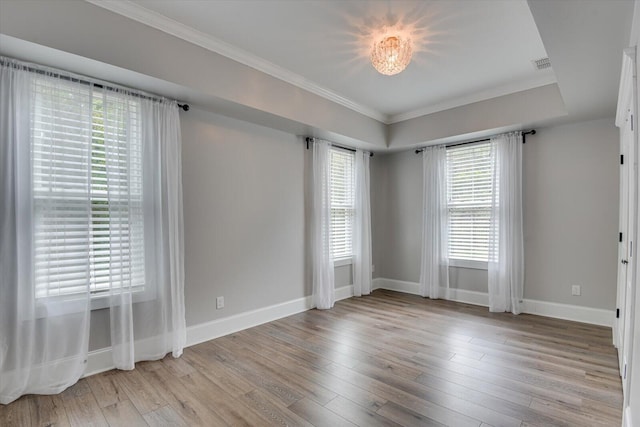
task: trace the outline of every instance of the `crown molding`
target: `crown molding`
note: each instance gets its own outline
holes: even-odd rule
[[[263,59],[253,54],[179,22],[127,0],[84,0],[89,3],[126,17],[221,55],[300,88],[383,123],[389,124],[389,116],[377,110],[368,107],[340,95],[309,80],[298,74]]]
[[[545,73],[522,82],[513,82],[471,94],[433,104],[411,111],[389,116],[388,120],[385,124],[392,124],[434,113],[478,102],[510,94],[543,86],[550,84],[557,83],[557,80],[552,72],[542,72]]]

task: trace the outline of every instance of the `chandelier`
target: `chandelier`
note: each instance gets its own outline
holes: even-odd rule
[[[371,60],[372,64],[377,71],[384,75],[394,75],[403,71],[408,65],[412,56],[412,49],[411,40],[407,38],[403,38],[399,36],[386,36],[373,44],[371,55]]]

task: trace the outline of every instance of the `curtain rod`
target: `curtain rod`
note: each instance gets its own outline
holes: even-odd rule
[[[157,101],[161,99],[159,98],[134,92],[131,95],[142,98]],[[98,83],[85,82],[88,84],[92,84],[96,87],[107,90],[118,90],[115,88],[110,86],[106,86]],[[182,104],[178,102],[177,106],[184,111],[189,111],[190,107],[188,104]],[[64,79],[64,75],[59,77]],[[84,81],[78,81],[84,84]]]
[[[459,143],[445,144],[444,143],[445,147],[451,147],[464,145],[482,142],[488,141],[492,138],[484,138],[486,139],[482,139],[476,140],[463,142]],[[533,129],[532,130],[524,132],[522,132],[523,140],[523,144],[526,143],[526,135],[535,135],[537,130]],[[421,147],[423,148],[416,149],[415,152],[416,154],[420,153],[424,151],[426,147]]]
[[[349,147],[343,146],[330,142],[332,146],[349,151],[354,152],[356,152],[356,149]],[[309,149],[309,144],[314,142],[316,138],[312,137],[306,137],[305,139],[307,146],[306,148]],[[374,156],[374,152],[369,152],[369,156],[372,157]]]
[[[44,68],[42,69],[37,68],[27,63],[8,57],[0,57],[0,64],[6,64],[8,60],[19,64],[20,68],[33,73],[44,75],[48,73],[57,78],[67,81],[88,85],[92,85],[98,88],[113,91],[119,90],[118,85],[111,86],[108,84],[99,83],[95,81],[91,81],[90,77],[75,75],[74,76],[61,74],[60,71],[65,71],[45,66],[40,66]],[[139,90],[122,86],[122,89],[131,91],[130,95],[141,98],[156,101],[161,101],[160,97],[145,93]],[[190,107],[188,104],[177,102],[177,106],[184,111],[189,111]],[[70,72],[68,74],[76,74]]]

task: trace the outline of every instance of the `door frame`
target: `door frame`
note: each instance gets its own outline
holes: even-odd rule
[[[623,237],[618,258],[619,264],[618,272],[617,309],[620,310],[618,319],[614,323],[614,343],[618,349],[623,391],[623,418],[628,411],[630,391],[634,341],[635,336],[634,331],[638,263],[639,257],[634,256],[638,249],[633,247],[636,240],[638,223],[638,188],[640,184],[638,180],[638,164],[637,109],[636,48],[632,47],[624,50],[618,105],[616,117],[616,125],[620,130],[621,154],[625,155],[624,161],[626,165],[621,168],[620,209],[620,222],[621,232],[628,234]],[[640,343],[635,343],[637,347]]]

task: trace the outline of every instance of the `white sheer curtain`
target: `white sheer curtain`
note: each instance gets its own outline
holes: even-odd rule
[[[132,369],[135,360],[160,358],[170,351],[176,356],[181,354],[186,335],[184,316],[183,275],[182,210],[179,119],[175,102],[150,100],[123,89],[108,90],[97,87],[84,77],[0,57],[0,285],[0,403],[9,403],[25,393],[56,394],[76,382],[84,371],[87,358],[90,315],[91,308],[109,308],[113,361],[117,368]]]
[[[358,149],[355,153],[355,202],[353,230],[353,272],[354,296],[367,295],[371,293],[372,272],[371,233],[370,183],[370,153]]]
[[[442,298],[449,299],[448,224],[447,191],[447,171],[446,150],[445,146],[433,146],[424,148],[423,155],[423,224],[420,287],[421,295],[433,299]]]
[[[105,109],[111,112],[111,119],[104,121],[105,152],[110,153],[125,153],[129,161],[126,166],[122,164],[121,156],[106,155],[106,183],[109,214],[110,245],[103,255],[110,260],[109,278],[111,340],[114,364],[118,369],[133,369],[135,361],[159,359],[169,352],[175,357],[181,356],[186,340],[186,332],[184,306],[184,260],[181,164],[181,138],[177,104],[172,101],[160,102],[140,97],[125,90],[119,90],[114,93],[102,94]],[[121,132],[128,127],[130,132]]]
[[[333,307],[335,300],[335,285],[333,260],[331,254],[331,216],[330,193],[330,153],[331,145],[327,141],[317,140],[313,145],[313,181],[312,242],[313,296],[316,309],[329,309]]]
[[[521,304],[523,296],[524,270],[522,195],[522,132],[512,132],[491,138],[493,154],[494,171],[492,183],[492,201],[489,242],[488,283],[490,312],[511,312],[518,315],[521,311]]]
[[[85,369],[88,347],[90,271],[87,266],[66,265],[66,272],[47,268],[53,257],[65,255],[39,249],[38,244],[48,225],[58,225],[59,235],[51,234],[51,241],[61,241],[65,232],[78,251],[87,251],[90,245],[89,162],[89,145],[86,141],[91,132],[91,105],[89,90],[55,78],[48,73],[37,76],[15,61],[0,57],[0,244],[0,403],[6,404],[27,393],[50,394],[58,393],[77,381]],[[63,272],[70,280],[66,282],[80,291],[67,305],[58,304],[54,294],[62,289]],[[65,162],[71,156],[86,169],[84,173],[64,174]],[[65,135],[69,153],[49,143],[57,136]],[[57,174],[59,186],[48,186],[41,178]],[[65,123],[74,122],[77,133],[65,134]],[[36,118],[50,115],[47,125],[38,124]],[[51,284],[50,290],[40,287],[45,281]],[[44,293],[52,294],[51,298],[37,298]],[[32,153],[39,157],[37,162],[32,161]],[[50,154],[46,160],[41,157],[44,153]]]

